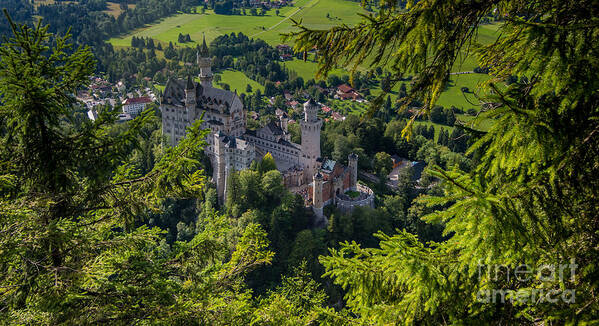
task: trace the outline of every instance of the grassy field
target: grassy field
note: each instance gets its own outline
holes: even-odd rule
[[[254,93],[259,88],[263,93],[264,87],[255,81],[246,76],[243,72],[235,70],[230,69],[222,72],[218,72],[217,75],[220,75],[221,79],[219,83],[225,83],[229,85],[231,91],[237,91],[237,93],[246,93],[247,95],[246,88],[249,83],[252,88],[252,92],[250,94]],[[157,89],[163,92],[165,88],[165,85],[155,84],[154,85]],[[218,88],[223,88],[214,81],[213,85]],[[200,82],[199,78],[195,78],[196,82]]]
[[[341,24],[353,25],[361,20],[357,13],[364,13],[358,2],[343,0],[297,0],[293,6],[281,8],[278,17],[273,10],[267,11],[265,16],[250,16],[250,11],[246,10],[247,15],[218,15],[209,10],[202,14],[199,6],[196,14],[179,14],[166,18],[155,24],[138,29],[127,35],[111,39],[110,42],[116,47],[129,47],[132,37],[150,37],[164,44],[171,42],[179,46],[196,46],[204,34],[208,42],[221,35],[233,32],[242,32],[251,37],[262,39],[272,45],[281,44],[281,34],[294,30],[292,19],[300,22],[306,26],[316,29],[325,29]],[[438,100],[438,104],[446,107],[455,106],[465,111],[471,108],[478,109],[477,101],[472,93],[463,94],[460,88],[465,87],[476,93],[478,84],[486,80],[489,76],[482,74],[451,75],[451,82]],[[252,80],[239,71],[228,70],[221,73],[221,82],[229,84],[231,88],[239,93],[245,92],[246,85],[250,84],[253,90],[259,89],[263,90],[263,86]],[[295,59],[283,63],[287,68],[306,80],[314,78],[318,68],[317,63],[310,56],[307,61]],[[488,44],[494,41],[498,34],[498,24],[480,25],[477,35],[477,43]],[[331,107],[347,114],[362,114],[367,106],[344,101],[334,101]],[[453,68],[453,72],[471,71],[478,66],[476,58],[472,55],[463,55]],[[181,45],[176,42],[180,34],[190,34],[192,41]],[[329,73],[340,76],[349,73],[342,67]],[[371,88],[371,94],[376,95],[381,92],[380,87]],[[369,69],[368,63],[363,63],[357,68],[361,70]],[[465,121],[472,118],[466,115],[458,117]],[[399,90],[399,83],[393,91]],[[418,122],[430,124],[433,122]],[[163,53],[156,52],[159,56]]]
[[[305,61],[299,59],[295,59],[291,61],[286,61],[282,64],[289,69],[295,71],[299,77],[301,77],[306,81],[315,77],[318,67],[317,63],[311,60],[312,55],[310,55],[309,60]],[[347,75],[349,74],[347,70],[343,69],[335,69],[328,74],[333,74],[338,76]]]
[[[251,16],[247,10],[248,15],[218,15],[209,10],[204,14],[180,14],[166,18],[154,25],[138,29],[127,35],[111,39],[109,42],[116,46],[130,46],[131,36],[142,37],[150,37],[165,43],[177,40],[179,33],[189,34],[194,42],[183,44],[187,46],[195,46],[197,42],[202,40],[202,34],[206,35],[208,42],[220,35],[236,32],[242,32],[251,37],[257,37],[263,39],[272,45],[281,44],[280,34],[293,30],[291,19],[300,20],[310,28],[326,28],[342,23],[352,24],[361,20],[357,14],[362,11],[358,3],[345,0],[296,0],[294,7],[284,7],[280,9],[279,16],[275,16],[275,10],[270,10],[263,16]],[[331,19],[325,18],[328,12]],[[200,13],[201,7],[197,7]]]
[[[478,102],[475,97],[475,94],[482,95],[479,86],[482,82],[488,80],[489,76],[485,74],[463,74],[461,75],[454,75],[450,76],[450,82],[445,90],[438,99],[437,104],[446,107],[451,107],[452,105],[465,111],[471,108],[478,110],[479,108]],[[462,94],[461,87],[467,87],[471,93]]]
[[[362,103],[346,100],[336,100],[330,100],[329,106],[335,111],[343,115],[356,115],[360,116],[367,111],[369,107],[369,103]]]
[[[153,25],[138,29],[129,34],[109,40],[116,48],[130,46],[132,37],[150,37],[163,43],[171,42],[180,46],[196,46],[204,34],[208,42],[220,35],[236,32],[242,32],[251,37],[261,38],[272,45],[281,44],[281,33],[286,33],[294,30],[292,19],[298,21],[308,27],[316,29],[326,29],[343,23],[351,26],[362,20],[358,13],[366,12],[356,2],[345,0],[297,0],[294,6],[281,8],[277,17],[274,10],[267,11],[266,16],[251,16],[247,10],[248,15],[218,15],[209,10],[202,14],[180,14],[169,17]],[[313,78],[317,68],[317,63],[309,61],[305,62],[298,59],[284,63],[287,67],[297,72],[298,76],[307,79]],[[478,41],[483,44],[487,44],[493,41],[497,34],[498,25],[484,25],[479,28],[478,35]],[[452,71],[470,71],[477,66],[476,59],[472,56],[463,56],[456,65]],[[193,42],[178,44],[176,42],[180,33],[190,35]],[[343,69],[338,69],[330,73],[341,75],[348,73]],[[368,63],[362,65],[357,69],[364,70],[369,68]],[[197,11],[201,12],[200,6]]]
[[[221,79],[220,83],[225,83],[229,85],[231,91],[237,91],[237,93],[247,93],[246,90],[247,85],[250,84],[252,88],[252,93],[258,89],[262,92],[264,91],[264,87],[257,82],[247,77],[243,72],[235,70],[226,70],[220,73]],[[221,87],[217,83],[213,83],[218,87]]]

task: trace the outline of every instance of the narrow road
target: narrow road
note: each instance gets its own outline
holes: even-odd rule
[[[265,30],[259,32],[250,36],[250,37],[254,37],[259,35],[263,33],[274,29],[285,21],[289,19],[300,11],[306,7],[310,6],[310,7],[319,2],[317,1],[313,2],[315,3],[311,2],[305,6],[300,7],[298,8],[293,12],[274,25]]]

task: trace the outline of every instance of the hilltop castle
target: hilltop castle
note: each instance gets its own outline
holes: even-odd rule
[[[213,180],[216,185],[219,202],[223,203],[226,197],[227,187],[226,182],[229,171],[237,171],[249,168],[252,161],[260,159],[267,153],[271,153],[283,178],[284,185],[291,191],[303,196],[307,204],[311,206],[318,218],[323,219],[323,206],[330,203],[335,203],[344,210],[351,210],[355,206],[373,205],[373,195],[371,190],[357,184],[357,167],[358,157],[352,154],[348,157],[349,167],[343,166],[334,161],[321,159],[320,136],[322,121],[317,115],[320,106],[311,99],[304,103],[304,118],[300,121],[301,133],[301,144],[292,143],[287,128],[288,118],[285,113],[279,115],[279,122],[272,122],[257,130],[246,130],[246,112],[241,101],[235,92],[214,88],[212,82],[211,60],[208,53],[208,49],[205,39],[197,55],[197,63],[200,68],[199,83],[194,82],[189,76],[187,80],[171,79],[167,82],[161,104],[163,134],[167,137],[171,146],[175,146],[185,136],[186,128],[204,114],[202,127],[210,129],[205,152],[211,161],[213,169]],[[343,194],[349,190],[358,190],[359,196],[351,198]]]

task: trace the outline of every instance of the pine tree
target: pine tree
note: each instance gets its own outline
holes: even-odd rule
[[[430,125],[427,132],[427,138],[430,139],[434,140],[435,134],[435,127],[432,125]]]
[[[388,95],[385,102],[383,118],[386,122],[390,121],[392,114],[392,104],[390,95]]]
[[[452,126],[455,124],[456,118],[454,113],[452,109],[446,109],[445,112],[446,118],[445,116],[445,121],[447,125]]]
[[[399,10],[397,2],[387,1],[376,16],[371,16],[352,27],[342,26],[324,30],[312,30],[301,25],[286,37],[295,39],[296,51],[306,51],[315,46],[324,52],[320,59],[319,73],[324,74],[337,66],[356,65],[368,59],[372,67],[391,67],[394,80],[400,80],[406,71],[417,71],[405,103],[421,101],[420,115],[428,113],[448,82],[450,73],[465,52],[470,54],[480,22],[490,14],[505,18],[495,41],[474,51],[482,67],[490,67],[491,80],[482,99],[485,111],[480,117],[493,121],[489,129],[466,129],[475,138],[467,153],[477,156],[477,164],[468,172],[454,168],[449,172],[433,165],[430,172],[443,182],[444,195],[421,197],[417,203],[431,207],[444,207],[423,217],[427,222],[444,226],[446,239],[439,243],[424,243],[416,236],[404,231],[391,236],[379,233],[380,248],[363,248],[354,243],[346,243],[321,260],[327,270],[326,275],[345,289],[348,307],[362,323],[375,324],[578,324],[599,322],[599,303],[595,295],[596,281],[599,277],[599,179],[599,95],[599,51],[596,2],[532,1],[517,0],[469,1],[422,0],[408,2],[407,10]],[[565,269],[562,277],[546,278],[535,277],[515,279],[514,271],[518,266],[537,271],[544,265]],[[479,269],[490,269],[505,266],[502,273],[480,273]],[[518,291],[506,299],[493,291]],[[520,76],[520,80],[504,87],[509,76]],[[411,134],[409,125],[404,134]]]
[[[170,246],[165,241],[164,231],[139,224],[140,220],[151,212],[160,212],[167,198],[196,198],[202,195],[205,183],[199,159],[206,132],[201,130],[199,121],[187,129],[186,138],[175,148],[166,147],[161,157],[147,173],[140,173],[130,153],[138,147],[143,129],[154,118],[152,108],[120,128],[115,128],[118,111],[101,111],[96,121],[73,124],[76,109],[73,91],[87,84],[94,69],[94,59],[88,47],[73,48],[67,36],[50,35],[40,21],[34,28],[14,23],[8,19],[14,35],[0,47],[0,232],[0,320],[7,324],[131,324],[142,323],[171,324],[193,324],[200,320],[213,325],[241,324],[251,318],[249,296],[242,284],[243,275],[260,265],[269,263],[272,259],[266,234],[257,224],[249,224],[242,230],[234,230],[224,217],[212,212],[206,216],[193,240]],[[221,234],[236,234],[232,239],[226,240]]]
[[[437,144],[441,145],[442,146],[446,146],[446,138],[445,129],[443,128],[442,127],[439,133],[439,136],[437,140]]]

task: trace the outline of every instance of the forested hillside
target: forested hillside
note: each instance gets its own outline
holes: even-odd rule
[[[2,8],[7,9],[10,14],[16,21],[24,23],[32,22],[32,16],[34,13],[34,9],[32,5],[27,1],[19,0],[7,0],[2,2]],[[0,23],[0,35],[10,35],[11,31],[10,25],[7,20],[2,19]]]
[[[474,139],[466,153],[473,161],[473,169],[432,167],[429,174],[442,180],[443,194],[422,197],[417,200],[424,206],[450,205],[422,217],[427,223],[444,225],[445,241],[426,242],[404,229],[390,234],[379,233],[380,247],[373,249],[347,242],[320,260],[330,278],[345,289],[348,307],[364,323],[391,324],[587,324],[597,323],[599,308],[596,296],[598,247],[599,185],[596,180],[599,145],[597,116],[599,111],[597,68],[599,50],[596,2],[528,1],[410,1],[410,10],[398,11],[395,2],[386,2],[389,8],[353,27],[342,26],[326,30],[313,30],[299,25],[300,31],[287,35],[296,41],[296,50],[303,51],[316,47],[328,49],[319,62],[323,74],[340,64],[352,64],[373,56],[377,65],[392,64],[392,79],[400,80],[407,71],[419,71],[409,92],[401,102],[405,110],[413,99],[422,100],[422,107],[412,111],[415,116],[433,114],[433,108],[448,81],[452,67],[463,50],[473,51],[492,77],[485,87],[489,92],[478,99],[482,108],[479,118],[465,130]],[[483,46],[473,43],[476,27],[490,11],[506,18],[496,42]],[[487,131],[475,123],[487,117],[495,120]],[[408,138],[413,130],[409,123],[402,134]]]
[[[599,6],[596,1],[434,0],[364,3],[368,13],[358,24],[314,29],[298,21],[285,37],[295,48],[276,47],[240,32],[216,36],[206,50],[217,73],[236,71],[259,81],[260,89],[247,84],[240,98],[248,111],[247,128],[256,129],[287,115],[291,140],[300,143],[301,101],[320,100],[321,156],[346,165],[350,154],[358,154],[359,183],[368,185],[375,195],[375,207],[358,207],[348,213],[330,204],[324,207],[327,225],[318,224],[304,197],[286,187],[270,152],[252,163],[249,169],[228,173],[226,201],[219,205],[209,160],[203,151],[208,133],[197,119],[176,147],[169,146],[162,132],[162,116],[155,102],[136,117],[123,122],[120,104],[95,106],[95,119],[86,119],[87,108],[75,97],[89,88],[90,80],[143,82],[198,75],[195,46],[181,46],[144,37],[131,39],[131,47],[116,49],[104,40],[178,12],[223,6],[240,16],[249,2],[211,2],[140,0],[130,4],[98,0],[33,3],[10,0],[0,27],[4,38],[0,47],[0,324],[15,325],[143,324],[188,325],[593,325],[599,323],[598,283],[599,279],[599,73]],[[443,92],[453,84],[455,64],[465,57],[477,57],[477,73],[489,78],[476,92],[463,88],[460,93],[476,106],[469,109],[438,105]],[[285,64],[298,54],[318,65],[323,78],[305,80]],[[503,19],[493,42],[477,43],[477,30],[492,17]],[[338,99],[343,89],[366,96],[364,101]],[[368,68],[339,75],[338,67],[356,67],[370,61]],[[216,77],[214,83],[226,90],[232,86]],[[188,35],[180,34],[181,43],[190,43]],[[37,15],[44,16],[44,23],[35,25]]]

